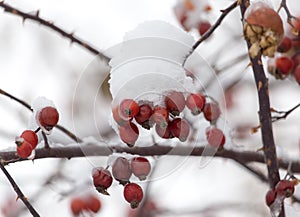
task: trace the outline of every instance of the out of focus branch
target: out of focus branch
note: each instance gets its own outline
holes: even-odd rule
[[[293,16],[289,9],[287,5],[286,0],[281,0],[281,2],[280,6],[278,10],[278,12],[283,8],[285,11],[287,15],[287,21],[291,27],[292,26],[294,29],[294,25],[292,23],[292,19],[298,19],[294,16]]]
[[[16,183],[9,173],[5,168],[1,159],[0,166],[0,167],[3,172],[12,186],[14,190],[17,194],[19,199],[21,199],[27,208],[34,217],[38,217],[40,216],[28,200],[24,195],[21,190]]]
[[[0,7],[2,7],[3,8],[5,12],[13,14],[17,16],[20,16],[23,20],[23,22],[28,19],[36,22],[42,25],[47,27],[63,36],[63,37],[67,38],[73,43],[75,43],[79,45],[94,54],[97,55],[106,62],[107,62],[111,59],[110,58],[95,48],[91,45],[74,35],[74,33],[73,32],[69,33],[57,26],[52,22],[46,20],[40,17],[40,11],[38,11],[34,14],[26,13],[9,5],[3,1],[0,2]]]

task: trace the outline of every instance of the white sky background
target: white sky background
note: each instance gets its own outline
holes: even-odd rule
[[[96,133],[87,127],[88,119],[82,114],[76,121],[79,125],[73,126],[71,109],[73,103],[72,99],[80,75],[95,58],[92,54],[76,45],[70,45],[69,41],[50,30],[30,21],[26,21],[24,25],[19,17],[0,12],[0,88],[29,102],[41,95],[53,100],[61,113],[60,123],[84,136]],[[155,19],[167,21],[177,26],[179,25],[173,14],[172,8],[176,2],[175,0],[90,0],[82,1],[36,0],[24,1],[12,0],[8,3],[24,11],[33,12],[40,9],[40,16],[51,21],[68,32],[75,31],[75,35],[100,49],[104,50],[122,41],[124,34],[134,28],[143,21]],[[152,187],[159,205],[182,210],[194,210],[201,204],[205,207],[214,201],[233,203],[250,201],[249,214],[243,216],[255,216],[250,212],[254,207],[265,212],[264,197],[267,187],[245,171],[227,161],[218,160],[200,171],[194,158],[190,158],[173,174],[154,183]],[[4,97],[0,97],[0,148],[14,148],[14,137],[24,130],[30,117],[30,112]],[[45,176],[55,170],[56,160],[39,160],[32,164],[31,162],[19,163],[7,167],[29,199]],[[70,187],[67,183],[54,183],[51,188],[44,189],[47,193],[39,200],[44,201],[34,204],[43,217],[62,216],[71,216],[68,208],[69,196],[58,203],[59,193]],[[79,186],[86,181],[90,181],[90,172],[93,165],[99,166],[105,164],[106,158],[96,159],[73,159],[67,163],[67,175],[74,179]],[[120,217],[128,205],[124,202],[121,187],[115,184],[111,190],[111,198],[100,196],[103,204],[103,210],[98,216]],[[223,33],[219,39],[202,46],[208,58],[216,46],[230,38],[227,34],[239,34],[240,24],[238,11],[228,18],[224,25]],[[253,117],[252,125],[257,123],[257,112],[250,105],[256,105],[256,96],[251,94],[252,87],[247,87],[243,92],[238,94],[239,102],[244,102],[243,93],[248,95],[248,102],[237,108],[239,112],[227,114],[234,119],[240,119],[240,108],[244,109],[242,113]],[[273,102],[283,110],[289,108],[300,100],[295,84],[291,84],[288,91],[289,97],[279,99],[273,96]],[[8,197],[15,196],[5,177],[0,175],[0,206],[6,202]],[[296,134],[300,132],[299,126],[284,124],[278,127],[277,136],[280,141],[285,141],[289,137],[282,128],[287,126],[288,131]],[[239,43],[230,48],[230,52],[224,59],[232,57],[235,53],[243,51]],[[221,10],[233,1],[225,1],[215,0],[211,3]],[[229,210],[217,216],[241,216],[240,213],[225,213]],[[259,137],[254,135],[254,143],[253,148],[259,147]],[[300,10],[296,1],[288,0],[289,4],[295,4],[291,8]],[[300,139],[296,137],[286,142],[291,146]],[[292,116],[295,122],[300,119],[299,112]],[[61,139],[65,142],[65,137],[53,136],[53,140]],[[87,108],[80,108],[80,113],[86,113]],[[242,64],[239,69],[244,70],[246,64]],[[93,90],[86,89],[83,95]],[[201,176],[192,176],[199,171]],[[275,94],[280,94],[280,90],[275,90]],[[26,211],[22,216],[30,216]],[[287,217],[298,216],[294,213]],[[189,186],[178,189],[177,186]],[[106,115],[105,111],[99,115]],[[97,123],[101,127],[106,125]],[[109,105],[100,105],[106,108]],[[275,6],[279,1],[274,1]]]

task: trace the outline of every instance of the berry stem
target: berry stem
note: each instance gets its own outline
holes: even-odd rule
[[[42,134],[44,141],[44,148],[46,149],[50,149],[49,142],[48,144],[48,139],[45,133],[43,131]]]
[[[40,216],[28,200],[24,195],[19,187],[9,173],[4,166],[1,158],[0,167],[1,169],[5,175],[12,186],[14,190],[17,194],[19,199],[21,199],[27,208],[34,217],[38,217]]]

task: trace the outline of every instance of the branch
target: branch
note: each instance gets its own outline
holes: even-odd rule
[[[4,12],[10,13],[14,15],[22,17],[24,23],[26,19],[34,21],[42,25],[47,27],[63,36],[63,37],[67,38],[73,43],[75,43],[94,54],[97,55],[106,62],[109,62],[110,58],[108,57],[98,50],[74,35],[74,33],[67,33],[66,31],[50,22],[41,18],[39,14],[41,12],[39,11],[38,11],[34,14],[26,13],[11,6],[1,1],[0,3],[0,7],[4,8]]]
[[[295,110],[300,107],[300,102],[299,104],[290,109],[291,110],[285,111],[278,111],[274,109],[271,109],[271,111],[276,113],[280,115],[278,116],[272,116],[272,122],[275,122],[281,119],[286,119],[288,115],[289,115]]]
[[[0,166],[0,167],[3,172],[11,184],[14,190],[17,194],[18,196],[23,202],[32,215],[32,216],[37,217],[39,217],[40,216],[28,200],[24,195],[21,190],[18,186],[14,180],[5,168],[1,159]]]
[[[228,8],[221,10],[222,14],[221,15],[217,20],[205,34],[194,44],[191,51],[186,57],[183,63],[183,65],[184,65],[189,56],[193,53],[200,44],[211,36],[212,34],[222,22],[227,15],[235,8],[239,5],[238,4],[236,0],[235,2],[228,7]]]
[[[287,21],[290,26],[294,28],[295,28],[292,22],[292,18],[293,19],[299,20],[294,16],[292,15],[287,5],[286,0],[281,0],[281,2],[280,6],[278,10],[278,12],[283,8],[285,11],[287,15]]]

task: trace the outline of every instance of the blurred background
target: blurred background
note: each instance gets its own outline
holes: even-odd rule
[[[106,140],[118,141],[108,122],[111,98],[108,91],[107,78],[109,71],[107,64],[88,51],[51,30],[32,21],[23,22],[20,17],[5,13],[0,9],[0,88],[30,103],[39,96],[44,96],[53,101],[60,113],[60,123],[81,138],[98,139],[104,135]],[[164,157],[158,158],[148,157],[152,164],[157,164],[155,171],[162,176],[141,184],[147,191],[147,197],[155,206],[158,214],[148,216],[192,216],[211,217],[236,216],[240,217],[269,216],[269,212],[263,198],[269,187],[234,161],[214,157],[205,167],[199,167],[200,159],[195,157]],[[209,77],[202,77],[207,82],[206,87],[219,102],[222,110],[222,120],[228,128],[226,146],[240,151],[245,150],[255,151],[261,147],[260,132],[252,134],[250,129],[258,125],[258,105],[255,85],[251,71],[248,67],[247,51],[243,36],[240,12],[237,8],[229,15],[211,37],[198,48],[197,52],[217,73],[218,79],[210,81]],[[162,20],[183,29],[174,12],[174,7],[182,1],[172,0],[131,0],[123,1],[117,0],[103,1],[89,0],[83,1],[59,0],[8,0],[7,3],[25,12],[34,13],[39,9],[41,17],[70,32],[102,51],[106,50],[122,42],[124,34],[143,22],[149,20]],[[102,202],[101,211],[93,216],[132,217],[137,215],[131,212],[128,204],[123,198],[122,187],[115,182],[110,190],[111,197],[100,195],[93,189],[91,171],[94,166],[106,166],[107,157],[68,159],[46,159],[14,163],[6,167],[42,217],[59,216],[72,216],[69,206],[71,199],[79,195],[96,194]],[[28,125],[32,115],[28,110],[4,96],[0,96],[0,150],[15,150],[14,140]],[[274,123],[274,132],[279,155],[283,157],[299,158],[300,134],[300,111],[295,111],[287,119]],[[278,110],[287,110],[300,103],[299,86],[291,77],[281,82],[269,75],[271,104]],[[20,201],[15,202],[16,196],[5,176],[0,174],[0,217],[32,216]],[[230,5],[233,1],[208,0],[212,11],[205,17],[211,24],[219,17],[220,11]],[[72,140],[55,130],[49,139],[52,145],[71,145]],[[287,216],[300,216],[300,206],[286,200]],[[288,0],[288,4],[293,14],[300,15],[300,2]],[[253,164],[261,173],[266,173],[264,165]],[[189,32],[196,38],[200,37],[198,32],[194,29]],[[280,0],[270,2],[275,8],[279,8]],[[216,83],[223,88],[221,93],[215,90]],[[281,10],[280,15],[286,20],[285,12]],[[173,167],[178,161],[182,162],[179,166]],[[161,173],[170,168],[169,174]],[[296,195],[300,196],[300,192],[296,188]],[[286,32],[290,27],[285,23]],[[264,59],[265,66],[268,59]]]

